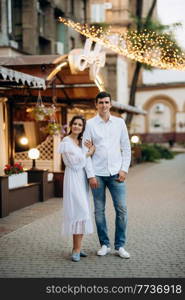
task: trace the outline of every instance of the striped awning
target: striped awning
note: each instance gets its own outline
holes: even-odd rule
[[[0,66],[0,86],[4,86],[8,87],[9,84],[11,87],[13,82],[18,85],[27,85],[31,87],[40,88],[46,89],[45,80],[42,78],[38,77],[27,74],[22,72],[16,71],[12,69],[6,68],[2,66]]]

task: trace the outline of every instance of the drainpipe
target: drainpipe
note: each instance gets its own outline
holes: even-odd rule
[[[87,23],[87,1],[85,0],[83,0],[83,3],[84,7],[83,5],[84,15],[84,23]]]
[[[12,33],[12,0],[7,0],[7,17],[8,25],[7,23],[8,30],[8,34],[9,38],[11,37]]]

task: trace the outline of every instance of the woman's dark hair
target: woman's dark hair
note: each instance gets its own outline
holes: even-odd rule
[[[82,120],[83,126],[82,131],[78,136],[78,140],[81,142],[83,134],[85,129],[86,123],[86,119],[81,115],[75,115],[71,120],[69,124],[70,128],[70,131],[68,135],[70,135],[72,132],[71,127],[72,129],[72,126],[75,121],[75,120],[79,119]]]
[[[104,91],[101,91],[103,92],[98,93],[95,100],[96,104],[98,101],[98,99],[102,99],[106,97],[109,97],[111,103],[111,95],[108,93]]]

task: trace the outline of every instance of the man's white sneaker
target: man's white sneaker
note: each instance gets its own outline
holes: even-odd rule
[[[120,247],[119,250],[116,250],[116,254],[117,254],[122,258],[130,258],[130,254],[122,247]]]
[[[107,254],[111,251],[111,248],[110,248],[105,245],[103,245],[100,250],[97,251],[97,255],[101,256],[105,256]]]

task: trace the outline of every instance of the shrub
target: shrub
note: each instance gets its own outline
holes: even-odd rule
[[[167,159],[171,159],[174,158],[174,153],[167,148],[158,144],[154,144],[154,148],[158,150],[160,152],[161,158]]]
[[[148,144],[142,144],[141,147],[141,155],[142,155],[141,159],[142,161],[146,161],[153,162],[158,160],[162,158],[167,159],[172,159],[174,156],[173,152],[166,148],[166,147],[156,144],[152,145]]]
[[[147,161],[152,162],[160,159],[161,157],[160,153],[159,152],[156,148],[151,145],[146,144],[142,144],[141,147],[141,157],[142,155],[141,160],[143,161]]]

